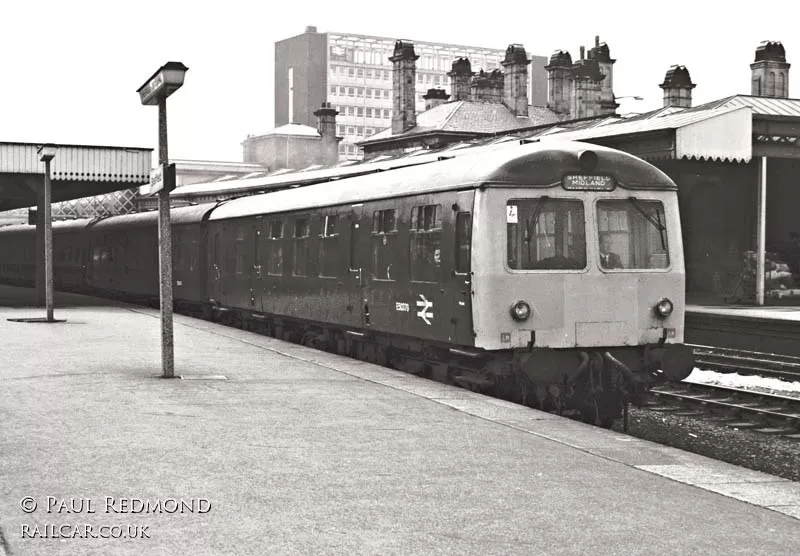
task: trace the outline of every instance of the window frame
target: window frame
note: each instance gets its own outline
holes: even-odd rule
[[[668,263],[665,267],[650,268],[646,267],[618,268],[614,269],[603,267],[600,260],[600,235],[608,230],[600,230],[599,204],[604,203],[616,203],[628,205],[632,210],[637,211],[630,201],[630,197],[603,197],[595,199],[593,205],[595,226],[593,240],[596,251],[595,263],[600,272],[613,274],[620,273],[636,273],[640,272],[651,273],[666,273],[672,271],[674,262],[671,251],[670,231],[669,220],[667,214],[667,203],[664,199],[656,198],[635,198],[639,204],[658,203],[664,216],[665,236],[666,245],[665,249]],[[630,220],[627,224],[628,229],[626,232],[630,237],[632,233]]]
[[[591,267],[588,245],[589,239],[589,234],[588,230],[591,224],[588,218],[586,202],[586,198],[576,197],[568,197],[541,195],[542,196],[525,198],[519,197],[508,197],[504,202],[503,210],[506,214],[504,220],[505,251],[503,255],[503,263],[507,271],[513,273],[571,273],[575,274],[588,272]],[[515,268],[511,266],[508,254],[509,240],[509,225],[514,224],[508,221],[508,206],[514,203],[527,202],[542,202],[543,200],[548,204],[561,202],[562,203],[579,204],[583,214],[583,219],[584,263],[583,267],[577,268]],[[540,262],[551,257],[538,260]],[[516,217],[519,219],[519,212]]]

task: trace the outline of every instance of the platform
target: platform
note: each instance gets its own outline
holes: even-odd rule
[[[693,304],[687,306],[685,320],[686,327],[685,341],[690,344],[721,347],[800,357],[800,308],[780,306],[761,307],[732,305],[728,306]]]
[[[687,313],[692,313],[710,315],[732,316],[753,319],[776,320],[797,322],[800,327],[800,307],[778,306],[769,306],[721,305],[689,304],[686,309]]]
[[[566,555],[611,554],[794,555],[800,553],[800,484],[658,445],[402,373],[239,330],[175,315],[175,379],[160,379],[159,328],[157,311],[64,295],[56,305],[57,324],[11,322],[6,319],[39,315],[44,309],[0,306],[0,555],[359,555]],[[0,286],[0,300],[25,296],[27,292]],[[76,538],[40,538],[44,533],[77,534]],[[139,538],[98,538],[104,530],[107,537],[119,533]]]

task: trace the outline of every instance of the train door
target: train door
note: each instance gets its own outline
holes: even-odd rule
[[[461,345],[473,345],[472,327],[471,264],[472,214],[468,210],[470,205],[467,205],[455,213],[454,234],[453,240],[454,248],[453,267],[451,272],[444,278],[449,282],[447,288],[452,296],[452,342]]]
[[[367,261],[366,256],[367,252],[362,239],[364,233],[361,215],[354,210],[351,214],[350,221],[350,227],[348,235],[348,265],[347,288],[348,294],[347,319],[349,326],[366,327],[369,323],[369,311],[366,292],[366,285]]]
[[[251,249],[252,255],[252,270],[250,279],[251,303],[253,310],[263,312],[264,276],[265,270],[262,264],[263,239],[265,235],[264,224],[263,220],[260,218],[253,222],[249,235],[252,239]]]
[[[223,295],[222,282],[222,269],[223,265],[220,241],[221,231],[219,226],[212,226],[209,231],[211,236],[211,251],[208,288],[209,292],[209,301],[213,304],[220,304]]]

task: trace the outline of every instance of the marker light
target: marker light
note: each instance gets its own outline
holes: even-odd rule
[[[655,305],[654,310],[655,314],[661,318],[665,318],[669,316],[673,311],[674,307],[672,302],[667,298],[663,298]]]
[[[511,305],[510,311],[512,318],[518,321],[525,321],[530,317],[531,313],[531,307],[526,301],[520,300]]]

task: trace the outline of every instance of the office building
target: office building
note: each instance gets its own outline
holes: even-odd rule
[[[362,154],[356,143],[392,126],[393,90],[391,57],[398,37],[391,38],[339,32],[318,33],[316,27],[309,26],[303,34],[275,43],[275,128],[290,123],[316,127],[317,119],[313,113],[326,101],[337,110],[337,135],[342,137],[339,147],[340,158],[360,158]],[[425,93],[432,88],[441,88],[450,94],[450,81],[448,74],[455,58],[468,57],[473,69],[489,72],[500,68],[505,55],[505,48],[493,49],[414,40],[418,58],[416,67],[415,106],[420,113],[425,110]],[[547,56],[532,56],[529,68],[528,99],[533,106],[547,105]]]

